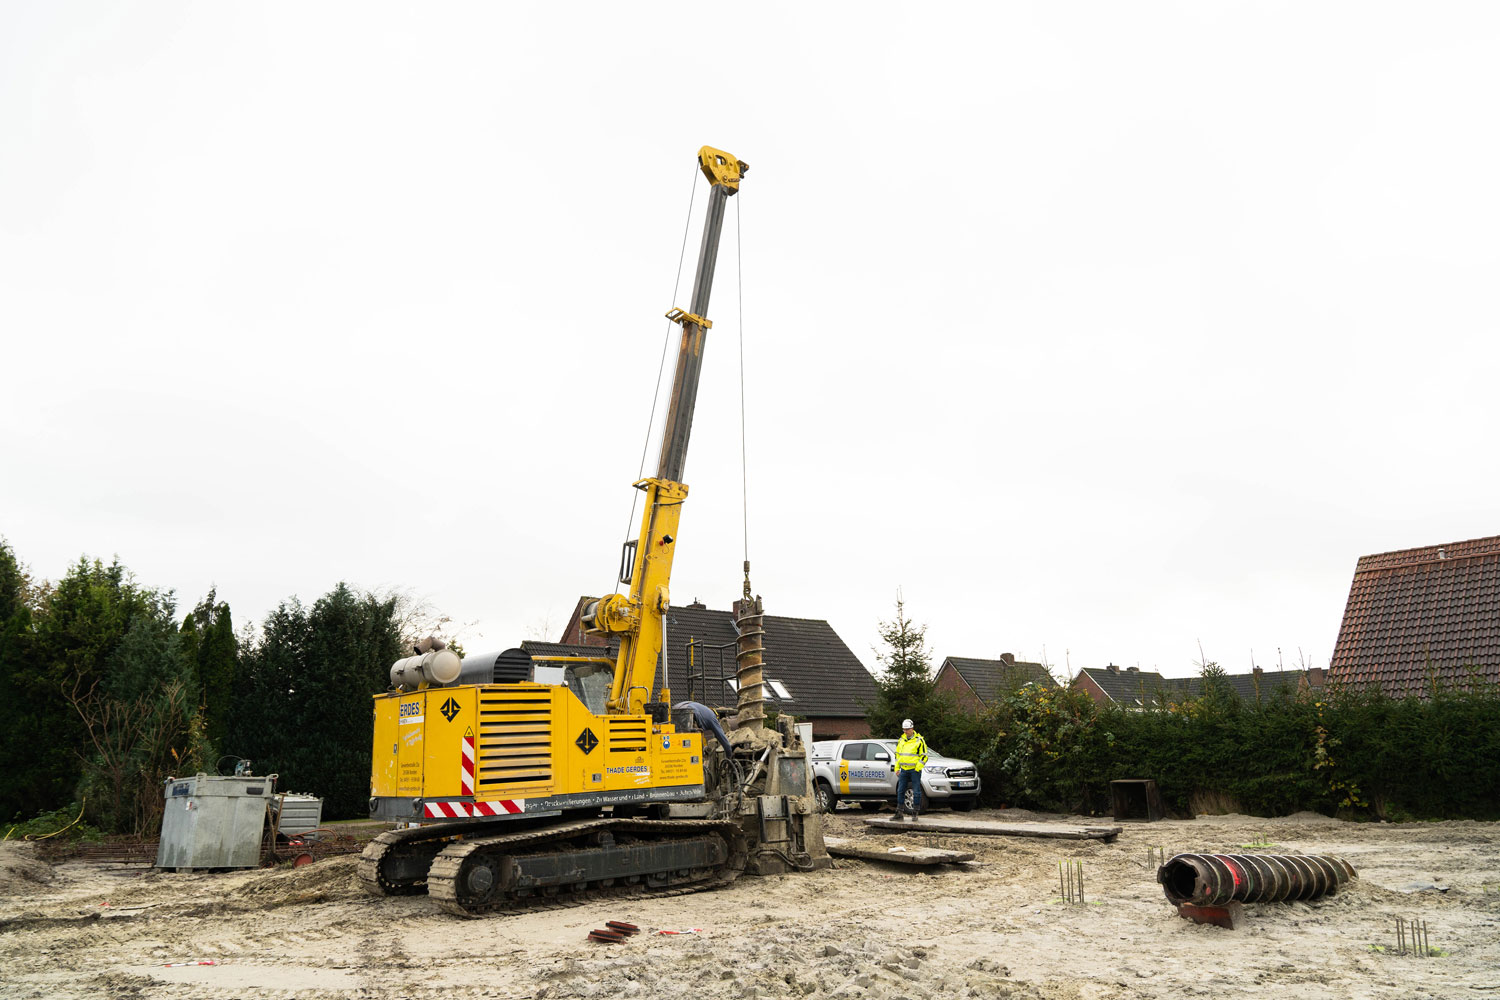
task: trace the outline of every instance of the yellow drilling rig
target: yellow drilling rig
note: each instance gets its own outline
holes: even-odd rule
[[[722,886],[746,871],[763,874],[828,867],[820,818],[808,776],[806,750],[787,725],[768,731],[759,708],[758,628],[740,629],[753,649],[742,656],[741,711],[726,731],[710,708],[690,701],[675,706],[681,726],[674,724],[670,689],[655,685],[667,646],[668,588],[681,508],[689,491],[682,478],[709,321],[708,309],[726,204],[738,191],[747,164],[720,150],[703,146],[697,159],[710,191],[690,306],[667,313],[682,331],[656,475],[633,484],[646,495],[638,537],[625,544],[618,582],[627,588],[591,603],[583,612],[584,628],[618,643],[615,656],[536,658],[519,649],[461,658],[437,640],[427,640],[391,668],[391,690],[374,698],[371,816],[403,825],[374,839],[361,856],[360,877],[378,895],[426,893],[452,913],[471,915],[615,893],[674,893]]]

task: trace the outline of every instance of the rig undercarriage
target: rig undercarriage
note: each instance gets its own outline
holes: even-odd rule
[[[715,888],[732,882],[746,867],[746,844],[739,825],[725,820],[648,819],[595,817],[551,822],[519,830],[512,824],[481,823],[419,827],[382,833],[365,851],[360,862],[360,877],[372,892],[383,895],[427,892],[443,909],[463,917],[592,899],[604,895],[647,893],[656,895]]]

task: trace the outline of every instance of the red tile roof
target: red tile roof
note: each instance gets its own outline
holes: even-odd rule
[[[1329,672],[1330,681],[1357,689],[1378,686],[1393,697],[1425,693],[1433,680],[1450,687],[1468,688],[1476,675],[1492,684],[1500,682],[1500,535],[1478,539],[1370,555],[1358,561]]]

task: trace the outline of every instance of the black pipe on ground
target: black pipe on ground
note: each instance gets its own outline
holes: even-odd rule
[[[1258,902],[1309,900],[1333,893],[1357,874],[1351,865],[1339,858],[1316,856],[1197,854],[1178,854],[1158,868],[1157,879],[1172,904],[1223,905],[1231,901]]]

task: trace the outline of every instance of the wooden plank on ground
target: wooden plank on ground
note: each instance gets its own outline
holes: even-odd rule
[[[1108,842],[1113,841],[1122,830],[1122,826],[1084,825],[1039,822],[1023,823],[1010,823],[976,820],[954,820],[923,817],[915,823],[878,817],[864,820],[873,829],[903,831],[909,833],[920,832],[949,833],[988,836],[1016,836],[1073,839],[1099,839]]]
[[[898,845],[890,847],[864,846],[853,840],[825,836],[824,843],[829,853],[838,856],[884,861],[913,865],[931,865],[972,861],[974,853],[933,848]]]

